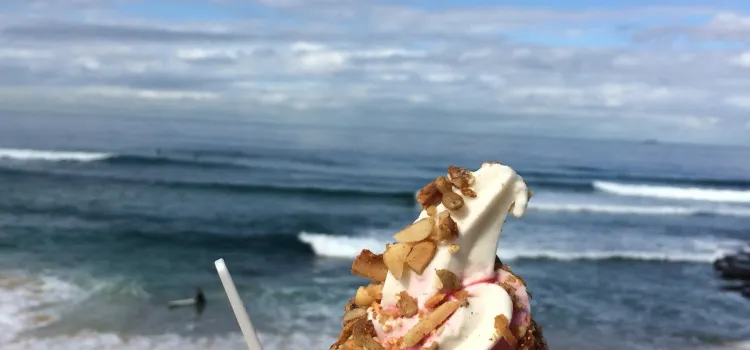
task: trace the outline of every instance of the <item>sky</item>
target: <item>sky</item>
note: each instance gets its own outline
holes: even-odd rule
[[[261,119],[282,123],[323,123],[331,121],[348,124],[451,123],[446,125],[480,131],[584,137],[648,139],[684,142],[750,144],[750,1],[642,0],[624,1],[478,0],[459,1],[425,0],[5,0],[0,2],[0,121],[43,116],[60,121],[82,116],[109,118]]]

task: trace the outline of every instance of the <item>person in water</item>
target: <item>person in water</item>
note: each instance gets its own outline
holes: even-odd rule
[[[171,309],[188,306],[193,306],[198,316],[200,316],[203,312],[207,303],[206,299],[202,290],[200,287],[196,287],[196,293],[194,297],[188,299],[176,300],[168,302],[168,308]]]

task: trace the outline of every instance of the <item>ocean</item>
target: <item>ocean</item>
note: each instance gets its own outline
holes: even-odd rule
[[[363,248],[381,251],[388,240],[419,214],[414,193],[453,164],[475,169],[484,161],[499,161],[515,168],[535,193],[525,217],[508,219],[498,250],[500,258],[525,278],[534,297],[532,309],[553,350],[740,349],[750,341],[750,302],[735,293],[721,292],[710,262],[722,253],[746,246],[750,236],[750,148],[665,144],[502,135],[493,130],[445,131],[436,128],[329,126],[238,123],[140,121],[139,128],[107,127],[106,122],[64,128],[15,125],[0,132],[0,349],[39,349],[243,349],[242,338],[212,262],[224,258],[267,349],[327,349],[339,331],[344,304],[366,280],[350,274],[351,259]],[[200,318],[190,309],[168,310],[166,301],[191,297],[196,286],[204,289],[209,304]]]

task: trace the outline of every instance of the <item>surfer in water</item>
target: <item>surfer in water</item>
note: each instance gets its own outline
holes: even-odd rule
[[[173,309],[186,306],[193,306],[195,309],[198,316],[200,316],[204,310],[206,305],[206,300],[203,292],[200,287],[196,287],[196,293],[194,297],[188,299],[176,300],[168,302],[168,308]]]

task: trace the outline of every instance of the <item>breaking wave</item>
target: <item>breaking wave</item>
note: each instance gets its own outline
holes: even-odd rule
[[[630,184],[602,181],[594,181],[593,186],[596,190],[616,195],[679,200],[685,200],[732,203],[750,203],[750,190],[722,189],[695,187],[683,187],[642,184]]]
[[[108,153],[88,152],[66,151],[52,151],[21,149],[10,149],[0,148],[0,159],[8,159],[22,161],[53,161],[57,162],[61,161],[80,162],[89,162],[103,160],[113,156],[114,155]]]
[[[649,261],[678,262],[711,263],[723,253],[738,247],[742,243],[729,240],[693,240],[687,247],[682,243],[683,239],[677,237],[671,246],[662,244],[656,251],[648,242],[644,242],[642,247],[633,247],[629,249],[582,247],[579,250],[577,246],[554,248],[547,247],[541,248],[532,248],[521,245],[498,249],[498,254],[504,262],[523,259],[567,261],[590,260],[626,260]],[[354,258],[363,249],[367,249],[377,252],[381,252],[389,241],[372,237],[357,237],[301,232],[298,236],[299,240],[310,245],[315,254],[322,257],[343,258]]]

